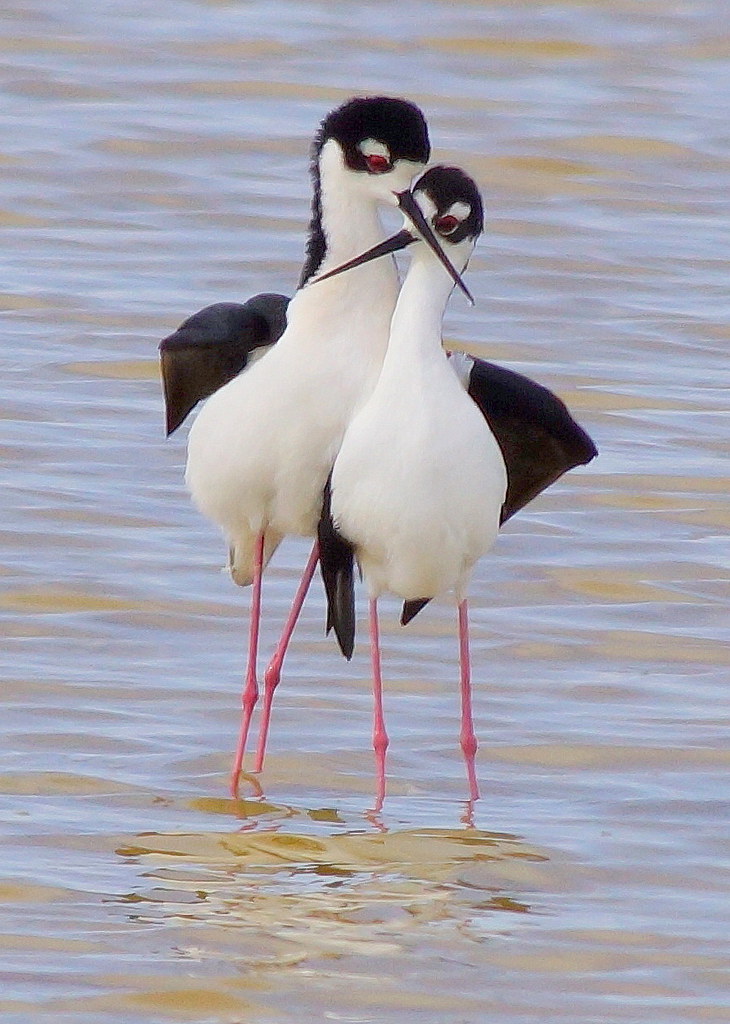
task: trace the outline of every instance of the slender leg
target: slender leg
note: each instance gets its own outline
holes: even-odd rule
[[[261,592],[265,533],[262,531],[257,538],[254,555],[254,572],[250,616],[248,661],[244,687],[242,695],[242,715],[240,732],[231,775],[230,790],[234,798],[238,797],[239,778],[243,763],[247,739],[253,711],[258,699],[258,687],[256,673],[261,606]]]
[[[300,614],[319,559],[319,545],[315,541],[297,591],[279,643],[266,670],[264,677],[264,692],[255,767],[255,772],[261,772],[265,756],[273,697],[280,680],[282,666],[292,635]]]
[[[386,753],[389,742],[384,721],[381,664],[377,604],[377,599],[371,599],[369,607],[371,658],[373,678],[374,711],[373,728],[373,746],[375,754],[377,779],[377,793],[375,810],[379,811],[382,807],[385,795],[385,775]]]
[[[468,611],[467,601],[465,598],[458,606],[460,661],[461,716],[460,744],[465,760],[470,790],[470,800],[480,799],[475,766],[475,758],[477,747],[477,741],[473,725],[471,691],[471,674],[469,644]]]

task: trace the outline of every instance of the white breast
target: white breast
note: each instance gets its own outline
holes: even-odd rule
[[[461,595],[476,560],[490,548],[498,532],[500,512],[506,489],[506,472],[501,452],[482,415],[466,393],[444,357],[427,364],[415,378],[382,379],[371,398],[349,427],[333,472],[332,507],[334,520],[344,535],[355,544],[372,596],[387,590],[405,599],[431,597],[454,586]]]
[[[362,285],[355,274],[304,288],[293,299],[288,312],[289,325],[279,342],[256,363],[208,399],[194,423],[189,436],[186,480],[196,506],[222,529],[235,553],[233,559],[234,578],[243,584],[250,581],[253,538],[264,529],[269,533],[266,555],[270,555],[283,534],[312,535],[315,531],[321,507],[322,492],[346,426],[361,400],[370,393],[377,379],[387,342],[390,313],[395,303],[395,272],[388,268],[379,275],[386,300],[375,309],[364,300]],[[388,293],[393,301],[388,310]]]

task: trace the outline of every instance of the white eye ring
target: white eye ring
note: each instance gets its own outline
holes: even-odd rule
[[[453,216],[462,222],[471,214],[472,210],[471,205],[467,203],[459,201],[455,201],[444,214]]]
[[[373,139],[368,138],[363,140],[358,144],[358,148],[364,157],[377,156],[386,158],[390,164],[391,160],[391,154],[388,146],[383,143]]]

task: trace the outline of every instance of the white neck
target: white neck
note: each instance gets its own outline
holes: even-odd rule
[[[380,370],[387,346],[391,320],[398,293],[398,274],[393,258],[381,258],[321,282],[311,278],[297,291],[288,308],[288,325],[298,324],[296,331],[286,331],[276,348],[285,351],[290,345],[320,352],[325,348],[334,346],[336,360],[351,361],[347,371],[350,377],[365,381],[363,389],[374,385]],[[382,241],[384,234],[378,211],[378,201],[371,184],[344,168],[341,149],[332,141],[325,144],[320,155],[320,182],[321,223],[327,249],[317,273],[324,273],[361,254]]]
[[[404,360],[411,366],[415,360],[435,357],[442,360],[443,356],[441,328],[445,307],[454,285],[446,270],[426,248],[425,243],[418,242],[415,247],[411,265],[399,295],[393,317],[389,342],[384,369],[392,362],[400,363]]]
[[[326,253],[319,272],[324,272],[352,259],[383,240],[384,233],[379,214],[377,201],[369,190],[367,177],[360,182],[353,173],[345,168],[342,153],[338,145],[331,140],[324,145],[320,155],[320,187],[322,214],[322,225],[326,242]],[[361,269],[375,272],[376,277],[395,275],[393,260],[381,259],[366,265]]]

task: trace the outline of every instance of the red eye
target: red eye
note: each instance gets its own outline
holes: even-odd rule
[[[452,215],[445,215],[435,220],[435,228],[442,234],[447,235],[452,233],[456,230],[460,223],[458,219]]]
[[[377,174],[386,172],[391,169],[391,161],[385,156],[377,154],[365,155],[365,162],[369,172]]]

